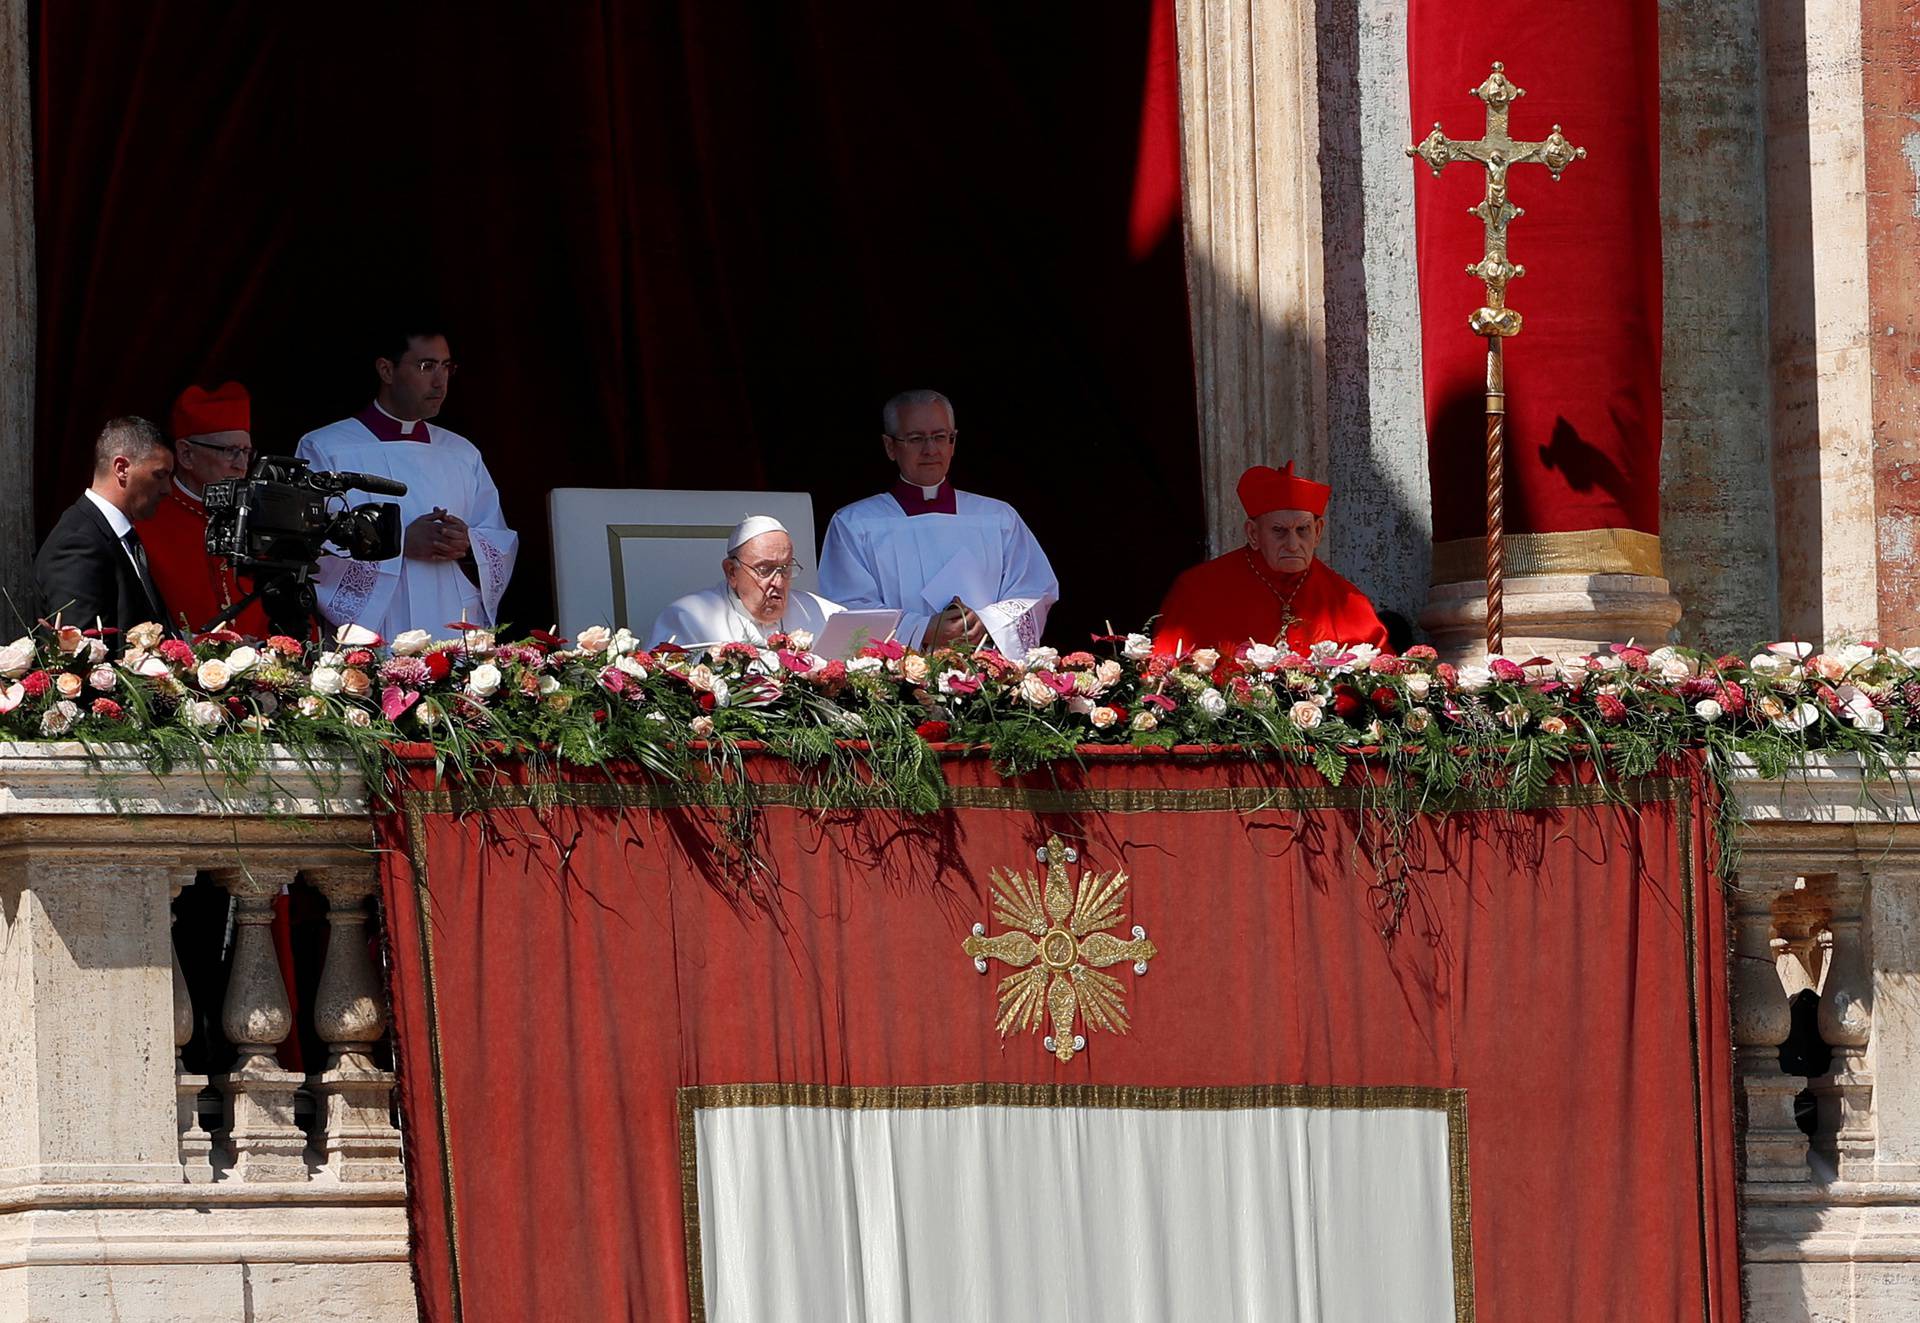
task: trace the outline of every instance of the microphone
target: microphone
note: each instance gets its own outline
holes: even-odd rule
[[[355,489],[374,495],[404,496],[409,489],[406,483],[386,477],[362,473],[342,471],[330,475],[338,481],[341,489]]]

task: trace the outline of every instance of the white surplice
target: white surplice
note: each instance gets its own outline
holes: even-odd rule
[[[847,505],[833,516],[824,543],[818,575],[822,592],[848,609],[889,607],[903,612],[897,637],[918,647],[933,616],[946,607],[948,599],[933,603],[923,595],[929,587],[972,580],[991,601],[961,599],[993,627],[994,642],[1004,651],[1015,656],[1038,644],[1049,608],[1058,598],[1059,582],[1040,544],[1011,505],[995,499],[954,490],[955,513],[908,513],[890,491]]]
[[[828,618],[844,609],[841,605],[804,590],[790,590],[781,621],[764,627],[750,616],[736,595],[725,584],[676,599],[656,619],[647,639],[649,648],[671,640],[683,647],[730,642],[744,642],[764,646],[770,634],[806,630],[818,637]]]
[[[321,612],[332,624],[358,623],[389,639],[409,629],[423,629],[440,638],[459,634],[448,626],[458,622],[493,625],[517,555],[519,536],[506,526],[497,490],[478,449],[463,436],[423,421],[401,422],[372,406],[365,412],[306,434],[295,452],[318,470],[361,472],[393,478],[409,485],[405,497],[371,497],[355,492],[348,498],[398,501],[403,529],[438,506],[467,524],[478,582],[471,581],[456,562],[397,558],[380,562],[363,562],[334,557],[323,558],[315,583]],[[383,439],[374,428],[401,438],[423,428],[427,440]]]

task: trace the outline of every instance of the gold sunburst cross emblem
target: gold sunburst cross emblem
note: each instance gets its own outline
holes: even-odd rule
[[[988,936],[985,924],[976,923],[962,947],[981,975],[987,973],[990,958],[1016,967],[999,985],[999,1034],[1050,1024],[1052,1032],[1043,1039],[1043,1047],[1065,1063],[1086,1046],[1086,1036],[1073,1032],[1076,1016],[1083,1016],[1088,1027],[1124,1034],[1129,1027],[1120,982],[1099,970],[1129,959],[1136,975],[1144,975],[1157,950],[1141,925],[1132,925],[1130,941],[1103,930],[1118,924],[1129,881],[1123,870],[1107,874],[1082,869],[1077,886],[1070,885],[1065,865],[1078,861],[1077,852],[1054,836],[1035,853],[1046,875],[996,869],[990,875],[994,919],[1014,930]]]

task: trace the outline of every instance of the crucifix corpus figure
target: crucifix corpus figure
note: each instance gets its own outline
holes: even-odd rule
[[[1572,146],[1557,123],[1544,141],[1518,143],[1509,135],[1509,109],[1525,91],[1506,78],[1502,62],[1494,62],[1489,77],[1469,93],[1485,103],[1487,128],[1480,140],[1462,141],[1447,138],[1438,122],[1423,141],[1405,150],[1427,161],[1437,178],[1444,166],[1457,161],[1477,162],[1487,170],[1487,190],[1484,200],[1469,211],[1484,222],[1484,253],[1464,270],[1485,283],[1486,302],[1468,318],[1471,331],[1487,340],[1486,401],[1487,534],[1486,543],[1487,605],[1486,634],[1489,654],[1500,653],[1503,628],[1504,420],[1506,414],[1502,341],[1521,332],[1521,315],[1504,303],[1507,283],[1526,274],[1524,267],[1509,261],[1506,230],[1509,222],[1525,214],[1507,198],[1507,172],[1512,165],[1535,163],[1545,166],[1556,183],[1570,162],[1587,157],[1586,148]]]

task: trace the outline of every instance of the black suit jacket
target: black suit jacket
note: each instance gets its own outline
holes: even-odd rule
[[[84,495],[63,513],[40,549],[34,565],[41,617],[51,620],[57,611],[66,624],[91,629],[97,620],[124,633],[135,624],[150,621],[165,625],[170,618],[156,588],[149,594],[126,551],[93,501]]]

